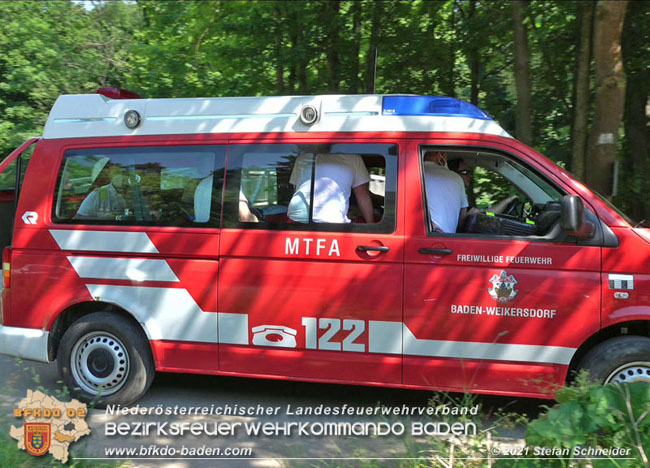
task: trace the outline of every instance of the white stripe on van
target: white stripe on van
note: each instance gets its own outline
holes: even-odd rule
[[[248,314],[240,314],[205,312],[198,305],[186,289],[128,286],[100,285],[86,285],[93,298],[118,305],[133,314],[137,320],[143,324],[147,337],[151,340],[166,340],[249,345]]]
[[[373,353],[390,354],[402,354],[403,350],[402,335],[402,322],[374,321],[369,321],[368,328],[369,337],[368,338],[368,350]]]
[[[96,231],[84,230],[57,230],[51,229],[50,232],[59,246],[63,250],[83,251],[110,252],[149,253],[160,253],[145,232]]]
[[[203,312],[186,289],[99,285],[86,285],[91,295],[97,300],[113,303],[132,313],[144,327],[149,340],[166,340],[249,345],[249,323],[247,314]],[[428,357],[559,364],[568,365],[577,349],[568,347],[455,341],[418,339],[403,322],[369,321],[368,330],[368,350],[372,353]]]
[[[249,335],[248,314],[218,313],[218,339],[219,343],[229,344],[248,345],[249,343]]]
[[[179,282],[179,280],[165,260],[147,259],[119,258],[93,257],[69,256],[68,260],[81,278],[107,279],[118,280]]]
[[[137,320],[142,323],[147,335],[150,340],[169,340],[216,343],[218,338],[217,329],[217,313],[202,311],[186,289],[87,284],[86,286],[94,299],[115,304],[134,315]]]
[[[503,361],[549,363],[567,365],[569,364],[576,350],[575,348],[552,346],[452,341],[422,339],[416,338],[407,325],[400,322],[388,322],[370,321],[369,326],[369,352],[392,354],[402,354],[412,356],[422,356],[465,359],[474,359]]]

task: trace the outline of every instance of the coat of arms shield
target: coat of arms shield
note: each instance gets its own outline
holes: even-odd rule
[[[48,452],[51,440],[51,427],[50,423],[24,423],[24,431],[25,439],[24,441],[27,452],[35,456],[40,456]]]
[[[495,274],[490,280],[492,287],[488,288],[488,292],[493,299],[500,303],[504,303],[509,302],[515,298],[519,291],[514,289],[517,281],[513,275],[508,275],[506,271],[501,271],[499,275]]]

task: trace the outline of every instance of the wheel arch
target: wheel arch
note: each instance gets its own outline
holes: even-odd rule
[[[650,338],[650,320],[636,320],[620,322],[600,330],[595,334],[590,337],[578,348],[570,362],[566,378],[566,382],[571,382],[575,377],[579,365],[585,356],[596,346],[612,338],[630,335],[636,335]]]
[[[121,316],[131,322],[135,329],[140,331],[143,339],[147,341],[147,345],[151,350],[155,362],[156,362],[155,355],[149,343],[149,335],[143,324],[138,321],[133,315],[121,307],[111,303],[100,301],[90,301],[77,303],[69,307],[60,313],[55,320],[50,330],[48,342],[48,359],[53,362],[57,357],[61,340],[64,334],[73,323],[90,314],[98,312],[106,312]]]

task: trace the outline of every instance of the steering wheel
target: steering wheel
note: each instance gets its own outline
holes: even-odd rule
[[[502,214],[511,216],[520,217],[521,215],[521,211],[522,205],[521,201],[519,197],[515,195],[513,199],[508,203],[502,212]]]

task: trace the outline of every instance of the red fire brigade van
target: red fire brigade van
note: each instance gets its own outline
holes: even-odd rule
[[[574,370],[587,369],[600,382],[650,381],[650,229],[634,227],[627,218],[548,159],[514,139],[478,107],[450,98],[419,96],[338,96],[182,99],[138,99],[118,94],[64,95],[56,101],[41,137],[26,142],[0,164],[0,247],[4,247],[0,353],[46,362],[57,361],[64,382],[86,401],[100,395],[104,403],[131,403],[147,391],[155,371],[256,377],[551,398]],[[448,199],[429,186],[424,154],[438,151],[456,166],[463,162],[470,209],[453,232],[444,232],[432,217],[436,207],[449,208]],[[326,175],[338,165],[355,168],[347,186]],[[493,204],[508,198],[507,206],[497,213]]]

